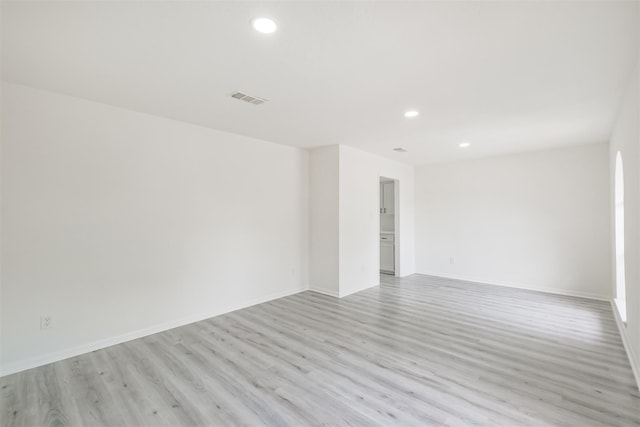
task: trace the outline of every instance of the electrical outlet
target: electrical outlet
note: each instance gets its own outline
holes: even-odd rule
[[[450,257],[449,259],[449,263],[452,264],[456,263],[455,262],[455,261],[454,257]]]
[[[41,316],[40,321],[40,326],[41,330],[51,329],[52,327],[52,316],[48,315],[46,316]]]

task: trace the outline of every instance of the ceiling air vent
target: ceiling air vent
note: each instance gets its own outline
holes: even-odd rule
[[[239,92],[235,92],[230,96],[233,98],[243,101],[247,102],[254,105],[260,105],[267,101],[266,99],[261,98],[252,96]]]

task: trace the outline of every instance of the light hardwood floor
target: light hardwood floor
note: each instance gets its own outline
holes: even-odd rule
[[[313,292],[305,292],[0,379],[0,426],[96,426],[288,425],[295,426],[341,425],[562,426],[640,426],[640,397],[608,303],[604,302],[477,284],[419,275],[401,279],[382,275],[382,285],[339,300]]]

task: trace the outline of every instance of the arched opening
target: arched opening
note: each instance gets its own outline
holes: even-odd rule
[[[626,300],[625,277],[625,268],[624,215],[624,177],[622,157],[619,150],[616,155],[614,185],[615,217],[615,257],[616,279],[616,291],[615,302],[622,320],[626,323]]]

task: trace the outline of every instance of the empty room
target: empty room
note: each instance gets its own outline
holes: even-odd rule
[[[640,427],[640,0],[538,1],[65,1],[0,1],[0,426],[487,426]]]

